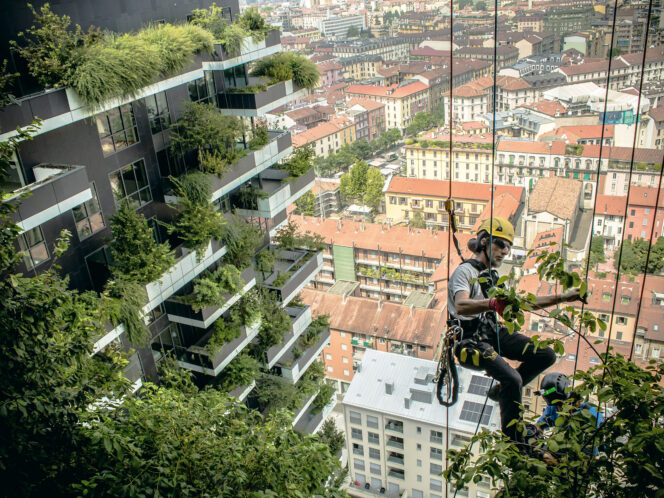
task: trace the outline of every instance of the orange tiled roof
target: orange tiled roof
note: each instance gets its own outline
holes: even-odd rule
[[[598,214],[618,216],[624,216],[626,205],[626,197],[622,196],[604,195],[597,195],[596,206],[596,213]]]
[[[526,107],[546,115],[554,117],[560,115],[564,115],[566,112],[566,108],[557,100],[550,101],[542,101],[534,102],[530,104],[523,105],[522,107]]]
[[[400,87],[396,84],[388,86],[366,85],[351,85],[344,91],[349,94],[370,95],[391,98],[403,98],[428,89],[428,86],[422,82],[418,81]]]
[[[371,111],[383,108],[385,107],[385,104],[372,99],[356,97],[350,99],[347,104],[348,109],[349,108],[355,105],[359,105],[368,111]]]
[[[418,179],[414,178],[398,177],[393,177],[386,189],[386,193],[391,194],[397,194],[401,193],[413,196],[424,196],[446,198],[450,196],[450,182],[441,180]],[[456,199],[489,201],[491,197],[491,185],[465,182],[452,182],[452,197]],[[495,185],[494,197],[504,193],[510,193],[515,199],[521,199],[524,189],[523,187],[504,185]]]
[[[529,198],[529,210],[531,213],[548,212],[560,218],[570,220],[573,215],[578,204],[578,201],[582,186],[582,182],[577,180],[559,177],[545,177],[538,180]]]

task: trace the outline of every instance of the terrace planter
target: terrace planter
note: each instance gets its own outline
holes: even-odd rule
[[[268,369],[274,367],[284,354],[292,347],[302,334],[312,322],[311,312],[309,306],[304,306],[300,307],[286,307],[285,311],[289,316],[291,320],[291,327],[289,332],[285,334],[281,343],[270,348],[266,353],[266,363]]]

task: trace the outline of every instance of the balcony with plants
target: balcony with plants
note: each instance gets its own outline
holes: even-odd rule
[[[295,223],[289,222],[272,238],[275,243],[262,251],[257,255],[257,268],[261,286],[275,292],[283,306],[296,296],[299,291],[312,280],[320,270],[323,264],[322,251],[325,246],[321,236],[310,232],[300,233]]]
[[[231,202],[236,208],[239,215],[250,217],[274,218],[303,195],[313,188],[315,180],[314,171],[311,161],[314,153],[308,147],[297,150],[288,161],[282,164],[278,164],[255,177],[231,195]]]
[[[318,393],[310,405],[298,419],[294,426],[296,431],[307,434],[314,434],[319,430],[334,408],[337,402],[336,391],[334,387],[328,383],[324,383],[321,387]]]
[[[329,343],[330,335],[328,317],[325,315],[321,315],[314,320],[303,334],[287,348],[279,360],[271,370],[271,373],[279,376],[292,383],[296,383],[301,376],[322,352],[324,347]]]
[[[296,98],[306,95],[307,91],[316,88],[320,79],[320,75],[316,65],[305,57],[291,52],[282,52],[255,62],[250,76],[241,76],[229,75],[226,89],[219,94],[218,105],[226,114],[255,117],[264,115]]]
[[[259,344],[265,368],[272,369],[288,350],[293,347],[312,322],[311,312],[309,306],[294,303],[282,309],[278,309],[278,302],[274,309],[269,311],[273,321],[270,325],[266,323],[259,338]],[[286,317],[285,321],[282,317]]]
[[[13,215],[13,221],[19,225],[24,231],[30,230],[54,218],[91,199],[92,194],[85,166],[41,164],[32,168],[35,181],[23,186],[19,184],[9,186],[17,188],[11,191],[0,191],[2,201],[18,206]]]
[[[13,42],[13,47],[20,58],[24,60],[30,74],[47,90],[23,99],[18,103],[6,107],[7,112],[0,113],[0,129],[9,130],[28,125],[38,116],[45,121],[45,131],[62,125],[49,120],[68,113],[69,122],[172,88],[201,77],[201,70],[225,69],[277,53],[281,50],[279,30],[268,26],[255,8],[249,9],[233,23],[224,18],[223,9],[215,6],[207,10],[199,9],[192,12],[190,22],[181,24],[152,24],[134,33],[118,34],[91,26],[86,33],[77,25],[72,25],[69,17],[54,14],[47,3],[38,10],[32,9],[35,23],[21,34],[19,42]]]
[[[265,374],[256,379],[256,387],[247,400],[249,406],[258,410],[264,415],[269,415],[281,409],[286,409],[294,414],[292,425],[295,427],[315,401],[326,382],[322,363],[314,362],[295,385],[277,377]],[[330,401],[322,396],[318,402],[322,410]],[[329,389],[325,388],[328,393]]]
[[[181,116],[170,130],[171,141],[169,152],[186,170],[197,170],[205,174],[210,185],[210,196],[208,200],[212,202],[229,193],[280,160],[285,158],[293,151],[289,132],[269,131],[264,127],[258,126],[247,130],[242,120],[236,117],[222,115],[218,109],[211,104],[187,103]],[[166,199],[172,199],[169,192]]]
[[[261,329],[262,321],[259,304],[255,293],[248,293],[225,315],[217,319],[198,341],[186,348],[179,348],[175,351],[179,366],[184,368],[211,376],[216,377],[255,339]]]
[[[112,326],[106,335],[98,340],[95,346],[108,342],[108,337],[117,337],[126,331],[129,342],[140,346],[146,343],[150,335],[147,325],[148,313],[157,307],[223,257],[227,250],[222,244],[224,219],[207,204],[198,203],[193,197],[181,202],[177,211],[172,211],[171,222],[161,222],[162,228],[170,235],[170,239],[161,243],[156,241],[154,228],[150,226],[144,216],[138,213],[125,201],[109,222],[113,238],[110,244],[109,258],[112,262],[106,270],[110,276],[102,289],[101,300],[105,318]]]

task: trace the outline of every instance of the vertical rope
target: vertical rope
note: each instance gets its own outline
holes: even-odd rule
[[[597,205],[597,198],[598,194],[604,143],[604,137],[606,125],[606,119],[608,104],[611,68],[613,58],[611,52],[607,68],[606,88],[604,106],[604,118],[602,121],[599,156],[596,174],[595,193],[593,205],[593,209],[591,229],[591,243],[592,241],[592,231],[594,227],[594,221]],[[615,39],[615,29],[618,9],[617,0],[614,0],[614,6],[613,19],[611,33],[610,52],[612,51]],[[576,373],[577,369],[581,338],[577,336],[577,344],[573,372]],[[590,247],[589,247],[586,261],[585,280],[587,281],[588,277],[590,260]],[[582,302],[581,307],[581,315],[583,315],[586,304]],[[579,334],[585,335],[583,328],[579,327]],[[572,389],[574,386],[574,378],[572,378]]]

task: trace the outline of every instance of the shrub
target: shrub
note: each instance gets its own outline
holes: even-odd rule
[[[227,249],[227,253],[224,257],[225,262],[233,265],[238,268],[246,268],[252,263],[252,259],[257,248],[261,245],[263,238],[260,229],[243,218],[234,214],[230,220],[230,222],[225,225],[223,238]]]
[[[228,56],[234,57],[240,54],[243,40],[249,36],[249,33],[239,24],[234,23],[226,26],[217,40],[223,47]]]
[[[268,274],[272,272],[276,258],[276,256],[274,252],[268,249],[266,249],[257,254],[256,258],[257,266],[257,270],[264,274]]]
[[[144,287],[137,282],[125,277],[120,277],[108,282],[101,303],[103,316],[115,327],[124,325],[127,337],[134,346],[145,346],[150,338],[150,332],[143,318],[143,307],[147,301],[147,295]]]
[[[191,12],[189,20],[190,24],[204,29],[212,33],[215,39],[220,39],[228,23],[227,19],[224,18],[223,13],[223,7],[218,7],[214,1],[208,9],[196,9]]]
[[[261,318],[261,304],[258,292],[252,289],[243,296],[231,310],[231,316],[240,323],[246,326],[250,326],[255,325],[257,321]]]
[[[313,167],[313,160],[315,153],[311,146],[306,146],[296,149],[295,151],[286,162],[276,166],[280,169],[287,171],[292,177],[297,178],[307,173]]]
[[[213,324],[213,332],[205,347],[206,351],[210,356],[214,356],[222,347],[225,344],[237,338],[243,333],[239,323],[233,320],[227,320],[221,317]]]
[[[312,415],[320,412],[332,401],[333,397],[336,393],[335,388],[331,385],[327,383],[323,383],[317,395],[314,399],[312,403]]]
[[[248,144],[251,150],[256,150],[260,149],[264,146],[269,142],[269,137],[267,127],[266,125],[254,127],[253,136],[250,140]]]
[[[148,225],[147,221],[143,215],[137,213],[125,202],[110,220],[111,231],[114,238],[110,245],[113,257],[112,271],[116,276],[125,277],[134,281],[141,285],[145,285],[160,278],[176,262],[167,243],[159,244],[155,239],[153,231]]]
[[[238,23],[251,33],[252,37],[255,42],[259,42],[265,40],[269,33],[273,28],[265,22],[264,18],[260,13],[257,7],[250,7],[245,10]]]
[[[239,386],[252,384],[259,372],[259,362],[246,353],[242,353],[234,358],[230,363],[223,371],[219,378],[219,382],[217,386],[221,391],[228,392]]]
[[[271,347],[280,343],[283,339],[284,334],[290,330],[291,323],[290,319],[284,312],[280,306],[275,296],[270,291],[264,291],[261,295],[261,314],[263,318],[258,335],[258,347],[259,353],[264,353]]]
[[[174,233],[183,241],[185,247],[196,251],[198,262],[202,259],[208,244],[212,238],[221,240],[223,236],[223,228],[225,221],[222,214],[216,211],[210,203],[210,185],[200,176],[193,176],[189,174],[181,178],[169,177],[174,186],[175,192],[179,199],[177,207],[179,214],[174,223],[163,223],[170,235]]]
[[[317,87],[320,78],[320,74],[316,65],[305,57],[291,52],[281,52],[260,60],[255,65],[254,69],[251,74],[254,76],[264,76],[270,78],[271,84],[292,79],[297,85],[311,90]]]
[[[226,295],[229,294],[233,295],[241,292],[244,286],[244,282],[238,269],[231,265],[225,265],[210,273],[207,273],[194,281],[193,288],[193,293],[180,299],[191,306],[196,312],[200,311],[204,308],[210,306],[215,306],[219,307],[223,306],[227,299]]]

